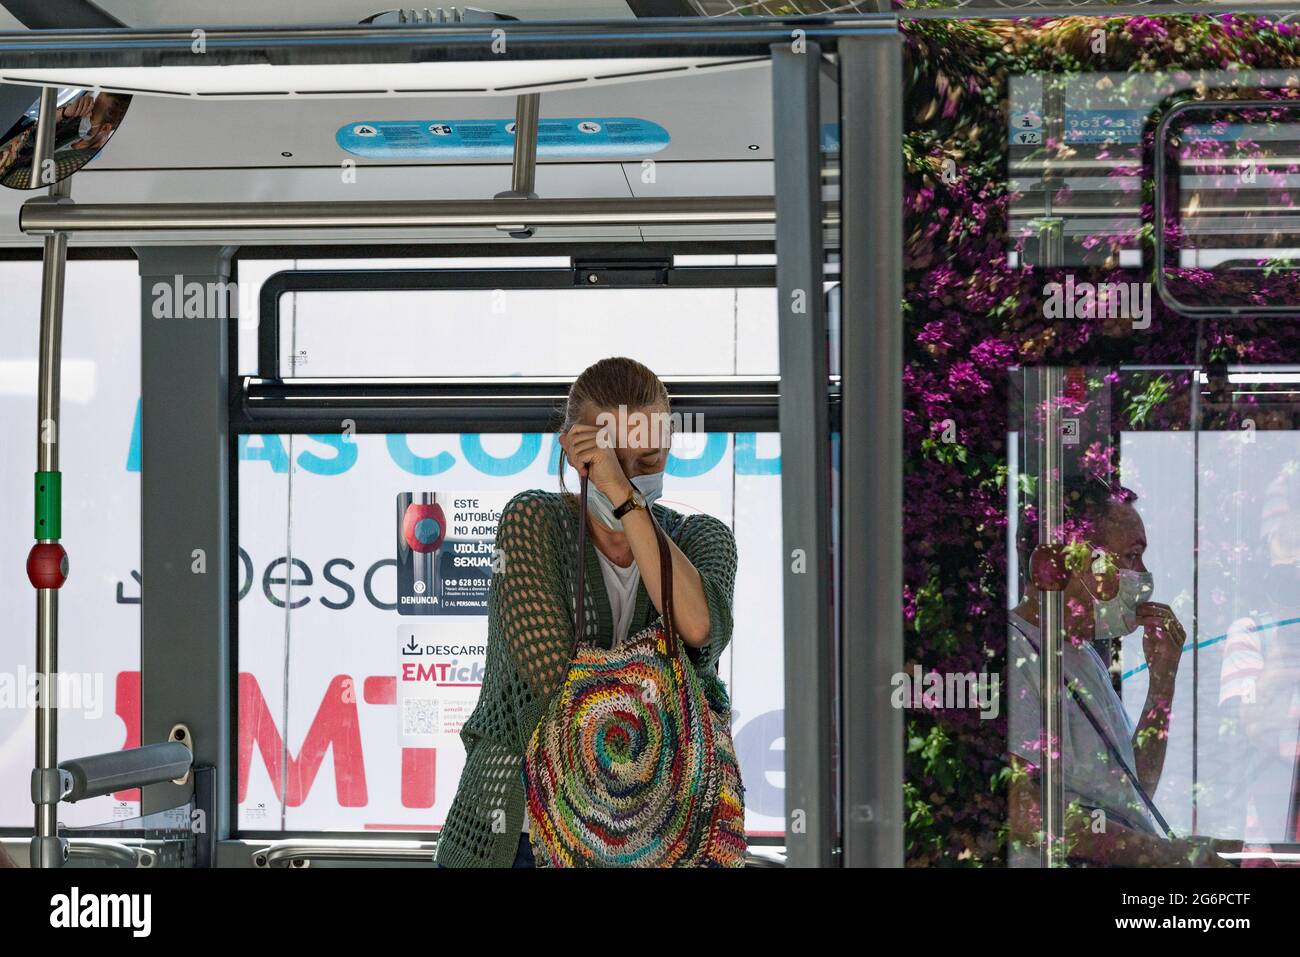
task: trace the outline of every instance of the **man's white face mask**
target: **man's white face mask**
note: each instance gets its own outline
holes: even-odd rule
[[[1118,569],[1119,590],[1114,599],[1104,601],[1093,596],[1095,638],[1100,639],[1113,639],[1129,635],[1138,627],[1137,606],[1149,600],[1153,592],[1153,575],[1149,572],[1140,572],[1129,569]]]

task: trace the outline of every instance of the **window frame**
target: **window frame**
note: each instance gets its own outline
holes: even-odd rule
[[[1166,213],[1166,202],[1171,197],[1166,145],[1172,124],[1185,113],[1256,109],[1269,110],[1288,108],[1300,113],[1300,107],[1287,99],[1271,100],[1257,98],[1216,100],[1180,98],[1191,96],[1191,90],[1178,95],[1180,99],[1161,111],[1154,132],[1152,174],[1154,184],[1153,225],[1156,292],[1167,307],[1177,314],[1189,318],[1249,318],[1257,315],[1272,316],[1294,316],[1300,311],[1300,307],[1281,305],[1220,305],[1200,306],[1180,301],[1168,287],[1166,269],[1171,263],[1176,264],[1179,250],[1170,246],[1166,239],[1166,229],[1169,223]],[[1182,223],[1180,214],[1174,222]]]

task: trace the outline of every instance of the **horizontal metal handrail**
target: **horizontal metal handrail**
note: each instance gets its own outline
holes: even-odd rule
[[[118,867],[139,868],[154,867],[157,855],[151,849],[140,846],[131,846],[113,841],[82,838],[68,840],[69,861],[102,861]]]
[[[252,858],[255,867],[267,868],[290,867],[301,861],[307,864],[314,860],[383,863],[387,862],[418,861],[433,863],[436,844],[423,842],[380,842],[376,841],[336,842],[287,841],[273,844],[253,852]]]
[[[593,225],[647,225],[774,224],[775,208],[772,196],[711,197],[539,199],[327,202],[305,203],[82,204],[67,202],[29,201],[19,210],[20,229],[29,234],[40,235],[58,232],[96,232],[303,229],[486,227]]]
[[[319,841],[285,841],[269,845],[252,853],[253,866],[261,868],[285,868],[295,866],[309,866],[312,861],[359,862],[381,863],[415,862],[435,863],[436,844],[425,842],[387,842],[367,841],[345,842]],[[778,856],[760,854],[750,851],[745,856],[745,867],[784,867]]]

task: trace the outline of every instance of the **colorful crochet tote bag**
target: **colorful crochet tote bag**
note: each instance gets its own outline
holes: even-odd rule
[[[568,674],[546,709],[526,748],[525,767],[532,846],[537,867],[742,867],[745,853],[743,786],[730,731],[730,701],[720,678],[699,675],[673,631],[671,556],[665,535],[651,513],[660,552],[663,613],[656,623],[608,649],[580,645],[584,607],[587,477],[581,476],[576,576],[576,615],[572,658]]]

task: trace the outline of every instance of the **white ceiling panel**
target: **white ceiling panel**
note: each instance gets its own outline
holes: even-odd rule
[[[48,86],[91,88],[145,95],[245,99],[263,99],[271,96],[339,98],[345,96],[371,97],[380,96],[500,95],[611,83],[626,83],[633,78],[765,66],[767,59],[687,58],[615,58],[590,60],[478,61],[304,65],[245,64],[217,66],[6,69],[0,77],[3,81]]]
[[[339,166],[346,159],[355,160],[361,176],[367,169],[409,165],[438,166],[437,161],[404,159],[378,160],[352,156],[335,142],[339,128],[361,122],[514,118],[514,96],[455,98],[386,98],[341,102],[319,99],[243,101],[140,98],[134,101],[120,129],[87,169],[117,169]],[[655,179],[671,175],[670,161],[714,161],[771,160],[770,72],[766,65],[758,71],[728,71],[708,76],[690,75],[591,89],[545,93],[540,100],[541,118],[635,117],[663,126],[670,138],[667,146],[647,157],[656,160]],[[629,167],[629,177],[651,178],[639,163]],[[458,163],[502,165],[500,157]],[[543,167],[562,158],[540,160]]]

